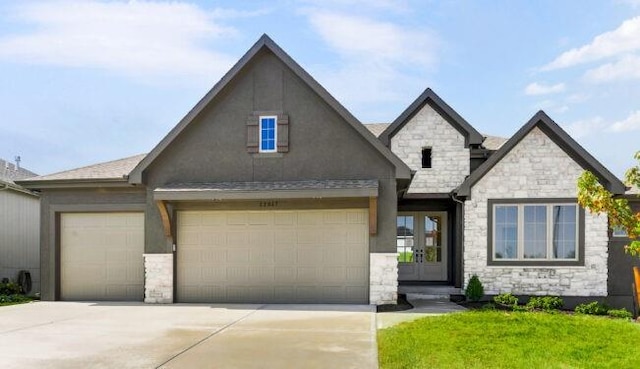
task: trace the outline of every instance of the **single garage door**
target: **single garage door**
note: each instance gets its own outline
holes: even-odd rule
[[[142,301],[144,294],[144,267],[143,263],[144,241],[144,213],[63,213],[61,217],[61,300],[117,300]]]
[[[369,256],[368,239],[368,214],[366,209],[340,210],[263,211],[183,211],[178,213],[177,280],[177,297],[179,302],[303,303],[368,303]]]

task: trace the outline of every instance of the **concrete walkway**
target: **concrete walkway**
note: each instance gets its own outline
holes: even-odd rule
[[[377,313],[377,328],[380,329],[387,328],[405,322],[411,321],[428,316],[435,316],[450,313],[458,312],[467,310],[467,309],[457,304],[445,299],[440,300],[436,299],[409,299],[409,303],[413,305],[413,309],[397,312]]]
[[[370,306],[338,305],[213,305],[195,304],[147,305],[140,303],[101,303],[35,302],[30,304],[0,307],[0,369],[15,368],[377,368],[376,325],[375,308]]]

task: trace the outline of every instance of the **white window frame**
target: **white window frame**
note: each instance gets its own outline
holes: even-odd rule
[[[497,263],[504,262],[524,261],[529,262],[569,261],[576,261],[580,260],[579,250],[580,252],[580,210],[577,204],[573,203],[566,203],[562,202],[558,203],[548,202],[550,203],[494,203],[492,210],[492,243],[491,248],[492,256],[492,260]],[[546,238],[547,243],[546,258],[524,258],[524,210],[525,206],[546,206],[547,233]],[[556,258],[552,257],[553,253],[553,206],[574,206],[576,209],[576,214],[575,223],[576,227],[575,242],[575,257],[570,259],[566,258]],[[517,258],[495,258],[496,246],[496,207],[517,207]]]
[[[259,116],[259,123],[258,130],[259,128],[258,143],[258,148],[260,153],[273,153],[277,152],[278,146],[278,117],[275,115],[265,115],[263,116]],[[262,142],[263,144],[262,135],[262,127],[264,119],[274,119],[274,148],[269,150],[263,149]]]

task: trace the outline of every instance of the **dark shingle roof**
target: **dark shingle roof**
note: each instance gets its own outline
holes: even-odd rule
[[[40,176],[34,178],[30,178],[29,181],[42,181],[65,180],[90,179],[111,179],[122,178],[130,173],[133,168],[144,158],[146,154],[138,155],[122,159],[106,162],[96,164],[52,174]]]

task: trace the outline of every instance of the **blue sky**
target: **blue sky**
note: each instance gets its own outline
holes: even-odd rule
[[[428,86],[433,89],[481,133],[509,137],[541,108],[618,177],[633,163],[632,154],[640,148],[640,0],[520,1],[302,0],[262,1],[2,1],[0,9],[0,159],[21,155],[23,167],[45,174],[150,151],[264,32],[268,34],[362,122],[391,122]]]

